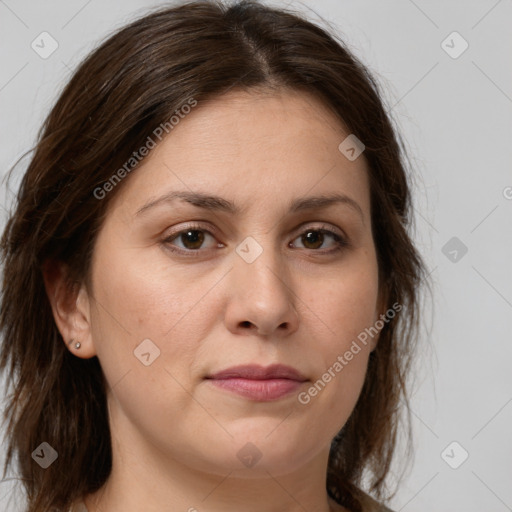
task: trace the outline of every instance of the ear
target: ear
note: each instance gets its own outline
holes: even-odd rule
[[[84,284],[70,284],[68,277],[68,268],[65,264],[55,261],[48,261],[43,266],[43,276],[47,295],[50,302],[55,322],[69,350],[76,356],[87,359],[96,355],[95,349],[92,340],[90,306],[90,299]],[[80,342],[80,349],[75,348],[76,342]]]

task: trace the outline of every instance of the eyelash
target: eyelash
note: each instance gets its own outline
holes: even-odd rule
[[[185,250],[186,249],[177,248],[170,243],[176,239],[181,235],[189,231],[199,231],[207,233],[214,236],[211,232],[196,224],[193,224],[171,235],[163,240],[163,242],[171,252],[193,257],[199,256],[202,251],[201,249],[195,250],[191,249]],[[333,237],[336,247],[333,249],[325,250],[303,249],[307,251],[318,252],[321,254],[329,255],[339,252],[349,246],[349,243],[335,231],[325,226],[322,226],[317,228],[309,228],[301,232],[299,236],[309,232],[315,232],[329,235]]]

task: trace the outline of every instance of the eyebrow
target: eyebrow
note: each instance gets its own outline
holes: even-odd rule
[[[136,217],[161,204],[168,204],[177,200],[181,200],[198,208],[210,211],[219,211],[229,213],[235,215],[242,213],[243,209],[232,202],[219,196],[199,192],[183,191],[173,191],[148,202],[135,213]],[[323,209],[336,204],[343,204],[358,212],[364,223],[364,215],[360,206],[355,200],[344,194],[333,193],[323,195],[303,197],[293,200],[289,207],[289,212],[294,213],[317,209]]]

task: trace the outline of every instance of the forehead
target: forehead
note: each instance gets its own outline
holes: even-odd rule
[[[323,193],[340,192],[351,196],[366,210],[369,206],[369,199],[366,162],[363,155],[353,161],[348,160],[337,147],[350,134],[339,119],[320,101],[310,94],[292,90],[281,90],[277,92],[232,91],[218,98],[200,104],[183,117],[132,173],[114,201],[115,205],[135,212],[149,199],[174,189],[215,193],[229,198],[241,205],[258,202],[264,209],[267,202],[289,202],[295,197]]]

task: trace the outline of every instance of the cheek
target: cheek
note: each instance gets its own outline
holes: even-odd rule
[[[310,299],[309,306],[321,321],[310,322],[312,335],[316,338],[316,349],[310,353],[310,360],[315,361],[315,366],[318,370],[311,385],[299,398],[299,403],[312,408],[312,412],[327,418],[325,428],[334,435],[347,420],[357,401],[365,379],[369,355],[371,350],[371,337],[367,334],[377,319],[376,312],[378,293],[378,277],[376,264],[362,259],[359,264],[348,267],[329,283],[324,282]],[[327,410],[334,414],[325,415]]]
[[[212,319],[218,319],[212,297],[216,294],[204,295],[220,280],[221,274],[211,272],[202,277],[190,270],[170,264],[163,258],[155,258],[149,263],[144,255],[145,249],[116,250],[113,245],[98,253],[94,275],[96,306],[93,321],[93,336],[98,356],[109,382],[115,381],[128,371],[136,371],[130,377],[147,379],[149,374],[146,370],[151,369],[151,381],[168,380],[171,376],[163,369],[167,369],[181,382],[187,382],[201,347],[201,340],[207,339]],[[137,358],[138,351],[145,354],[150,351],[149,361],[154,361],[147,369]],[[157,369],[162,369],[164,373],[156,377]]]
[[[324,282],[322,289],[318,290],[312,302],[312,306],[320,319],[324,320],[332,335],[340,342],[346,342],[356,337],[366,328],[374,324],[377,318],[378,284],[378,276],[376,266],[368,264],[359,266],[340,273],[336,278]]]
[[[144,253],[148,251],[143,248],[116,251],[114,247],[108,247],[102,252],[108,259],[99,254],[95,277],[97,298],[105,313],[111,316],[110,320],[136,337],[155,337],[160,339],[183,319],[201,296],[201,290],[197,280],[168,264],[162,259],[148,261]],[[101,265],[102,260],[107,263]]]
[[[197,284],[192,284],[183,276],[165,274],[163,270],[153,267],[149,270],[147,265],[137,265],[133,262],[124,261],[122,266],[99,266],[95,278],[96,307],[92,311],[93,338],[102,369],[113,393],[124,412],[136,423],[160,415],[170,414],[166,421],[172,421],[170,411],[176,412],[187,406],[190,399],[183,389],[188,383],[190,369],[193,365],[198,348],[202,326],[197,323],[193,312],[202,309],[200,303],[193,307],[204,293]],[[172,396],[172,407],[168,402]]]

